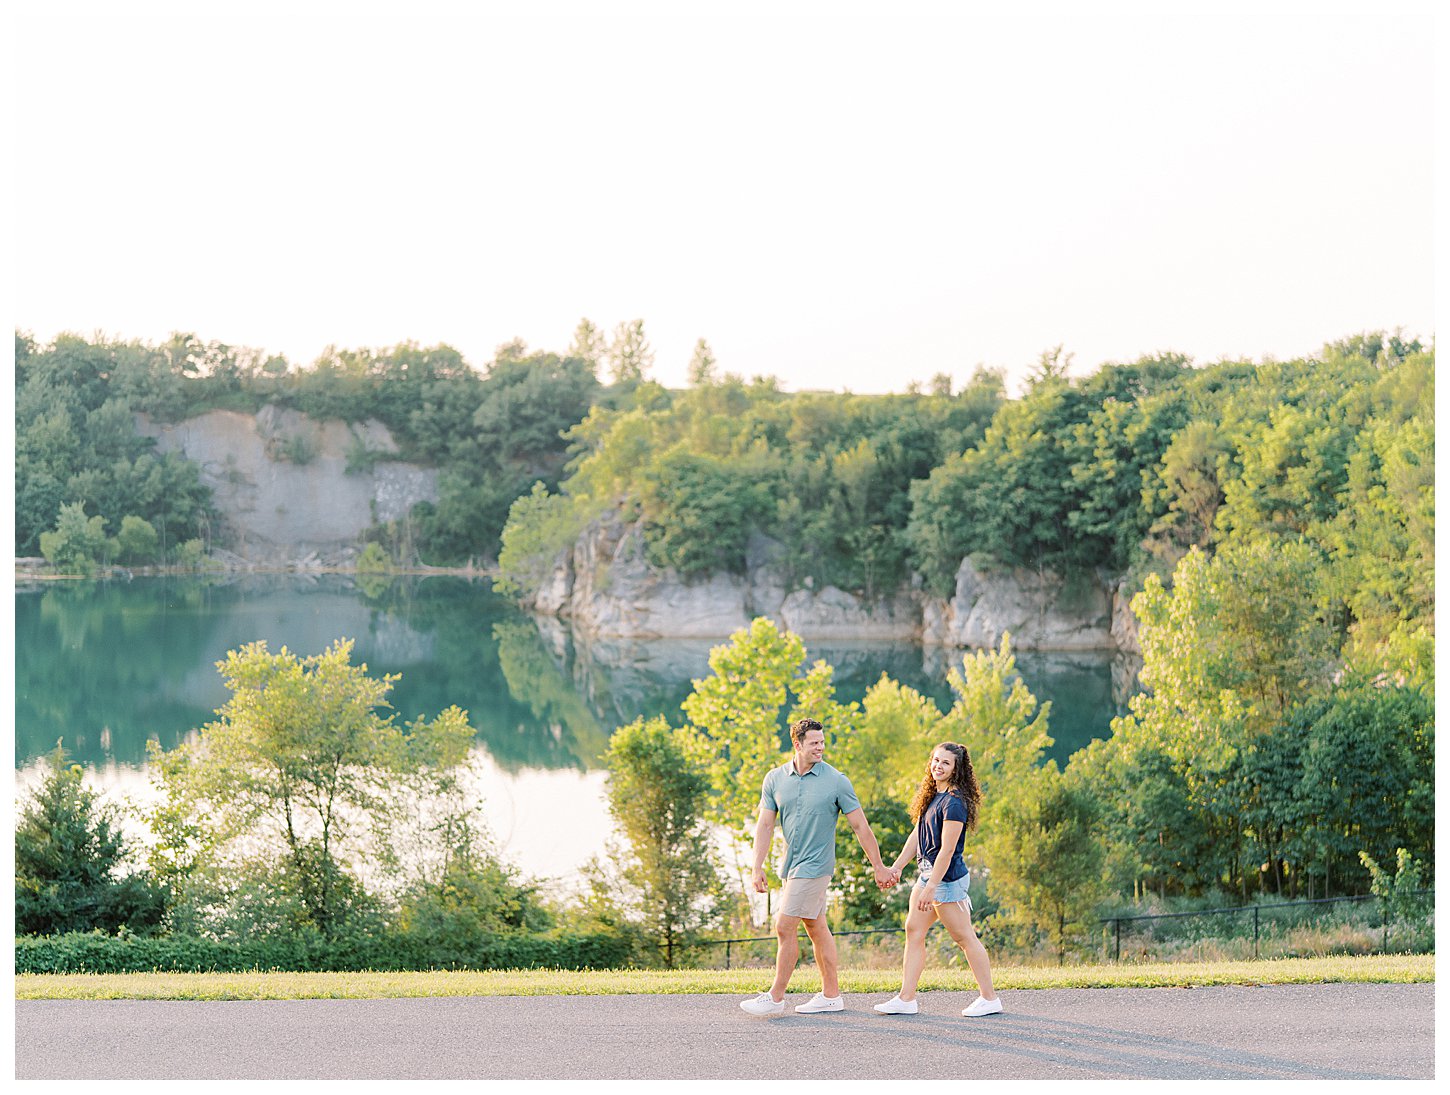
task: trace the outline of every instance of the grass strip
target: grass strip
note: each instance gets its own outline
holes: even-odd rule
[[[59,999],[80,1000],[131,999],[182,1000],[347,999],[514,995],[751,994],[769,985],[769,969],[740,970],[483,971],[181,974],[24,974],[14,977],[17,1000]],[[1219,985],[1261,985],[1348,982],[1406,983],[1435,981],[1434,954],[1317,957],[1253,961],[1099,965],[1054,967],[1000,966],[992,971],[998,989],[1197,987]],[[840,974],[843,991],[851,993],[892,993],[900,986],[895,971],[845,970]],[[967,991],[975,987],[966,969],[927,969],[921,979],[921,991]],[[821,987],[816,969],[802,966],[790,984],[791,993],[813,993]]]

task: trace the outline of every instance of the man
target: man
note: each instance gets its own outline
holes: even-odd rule
[[[792,760],[766,774],[763,783],[754,843],[753,885],[758,893],[768,892],[764,867],[778,814],[787,850],[779,873],[784,881],[776,924],[778,947],[775,979],[770,989],[739,1004],[749,1014],[764,1016],[784,1013],[784,995],[799,956],[798,927],[804,922],[822,979],[822,991],[794,1010],[799,1013],[838,1012],[845,1007],[839,991],[837,949],[826,922],[827,892],[835,863],[836,813],[844,813],[874,870],[877,884],[885,889],[896,882],[896,875],[882,863],[878,844],[847,776],[823,761],[825,737],[821,723],[808,717],[791,725]]]

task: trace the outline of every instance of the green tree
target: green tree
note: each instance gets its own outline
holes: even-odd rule
[[[571,498],[547,492],[542,482],[536,482],[529,493],[516,499],[510,508],[508,521],[503,532],[495,585],[503,593],[517,595],[533,595],[553,571],[554,564],[560,553],[572,543],[585,524],[584,516]]]
[[[143,518],[127,514],[122,520],[116,540],[116,556],[120,561],[130,563],[147,563],[156,559],[159,549],[159,537],[154,527]]]
[[[1144,659],[1141,681],[1152,690],[1132,700],[1133,715],[1150,727],[1152,738],[1172,755],[1204,764],[1227,759],[1247,737],[1281,723],[1290,708],[1327,686],[1337,645],[1324,618],[1322,559],[1308,544],[1259,542],[1222,548],[1213,558],[1192,549],[1176,567],[1171,593],[1153,574],[1133,601]]]
[[[687,370],[687,378],[690,386],[696,388],[712,385],[716,381],[717,361],[705,339],[700,337],[695,346]]]
[[[1405,848],[1395,850],[1395,869],[1392,873],[1386,870],[1368,852],[1360,851],[1359,856],[1361,864],[1370,874],[1371,890],[1380,907],[1382,922],[1382,950],[1388,951],[1391,928],[1398,922],[1413,921],[1422,918],[1433,899],[1424,893],[1424,880],[1422,864],[1416,861]]]
[[[582,318],[576,328],[568,352],[568,356],[577,358],[589,364],[592,368],[597,369],[603,360],[607,349],[605,336],[588,318]]]
[[[66,755],[59,744],[47,759],[47,776],[24,804],[15,828],[15,923],[17,934],[53,935],[68,932],[102,931],[112,935],[123,927],[141,933],[157,926],[167,904],[165,890],[144,872],[123,873],[134,847],[121,832],[115,807],[101,804],[100,795],[84,786],[82,767],[66,764]]]
[[[674,967],[678,951],[720,916],[721,885],[706,818],[711,782],[697,762],[689,731],[672,729],[662,717],[646,720],[641,718],[615,731],[606,758],[609,771],[607,787],[610,815],[628,847],[615,845],[612,856],[621,890],[627,895],[621,903],[639,920],[647,937],[657,945],[667,966]]]
[[[61,507],[54,530],[40,535],[40,550],[48,561],[60,570],[73,573],[90,573],[108,551],[104,520],[100,515],[87,518],[83,502],[75,502]]]
[[[1418,688],[1356,682],[1296,711],[1284,731],[1299,740],[1299,778],[1290,799],[1298,819],[1293,850],[1306,872],[1320,876],[1326,896],[1338,880],[1340,888],[1352,888],[1362,851],[1381,863],[1391,860],[1399,846],[1424,859],[1434,854],[1434,703]]]
[[[1009,634],[1004,634],[997,650],[964,653],[961,670],[950,670],[948,679],[957,700],[938,726],[943,737],[967,746],[984,799],[984,820],[1013,794],[1015,786],[1034,773],[1052,742],[1048,727],[1051,702],[1039,703],[1017,671]]]
[[[611,380],[617,385],[633,386],[641,383],[654,361],[654,353],[645,335],[643,319],[636,319],[618,324],[608,348],[608,356]]]
[[[769,769],[784,761],[787,724],[782,717],[792,684],[807,653],[801,639],[789,631],[783,632],[771,621],[761,616],[731,636],[730,642],[712,649],[709,656],[710,676],[696,681],[682,708],[699,734],[693,747],[709,776],[713,795],[707,812],[711,820],[726,827],[738,843],[752,840],[762,781]]]
[[[193,743],[185,743],[157,769],[164,800],[157,814],[158,856],[183,878],[205,864],[226,870],[226,855],[248,840],[275,857],[280,878],[294,891],[309,925],[327,937],[343,931],[349,908],[364,896],[359,869],[388,859],[377,851],[397,817],[399,782],[445,776],[463,762],[473,735],[464,712],[453,706],[429,721],[420,717],[403,727],[377,713],[397,676],[373,677],[350,661],[351,640],[339,640],[321,654],[301,658],[284,648],[274,655],[263,641],[248,644],[217,664],[231,697]],[[208,820],[204,832],[194,825],[197,818]]]
[[[1048,936],[1061,966],[1064,962],[1072,939],[1093,922],[1097,906],[1105,894],[1103,849],[1097,836],[1098,808],[1096,797],[1064,780],[1055,767],[1050,766],[1035,773],[1029,793],[1009,799],[999,816],[999,825],[991,846],[993,894],[1010,910],[1010,918]]]

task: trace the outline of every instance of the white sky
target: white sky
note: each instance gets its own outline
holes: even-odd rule
[[[22,4],[15,43],[15,325],[45,340],[64,330],[157,341],[177,329],[310,362],[325,347],[448,342],[481,367],[508,338],[562,351],[581,315],[605,328],[641,316],[657,354],[656,379],[680,385],[695,338],[707,337],[725,370],[779,376],[787,387],[890,391],[943,370],[963,381],[978,362],[1020,373],[1043,349],[1063,342],[1081,370],[1165,348],[1196,358],[1294,356],[1361,329],[1397,328],[1433,338],[1434,32],[1428,5],[1259,4],[1014,6],[1011,18],[983,5],[695,5],[736,16],[665,17],[666,5],[408,6],[409,16],[345,15],[332,6],[247,4],[248,17],[191,17],[181,5]]]

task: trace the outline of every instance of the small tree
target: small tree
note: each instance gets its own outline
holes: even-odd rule
[[[636,912],[648,937],[662,949],[666,966],[674,967],[677,949],[720,915],[721,886],[705,815],[710,789],[707,775],[692,758],[687,731],[672,730],[663,718],[639,719],[615,731],[607,755],[609,809],[617,827],[629,843],[627,849],[615,846],[612,856],[620,878],[633,899],[624,903]]]
[[[701,337],[696,344],[687,371],[688,384],[693,388],[707,387],[716,382],[716,369],[717,361],[705,339]]]
[[[786,749],[786,725],[782,717],[790,686],[806,654],[802,639],[762,616],[732,635],[729,643],[710,650],[710,676],[698,681],[682,706],[694,727],[701,731],[693,745],[708,774],[713,794],[708,811],[711,820],[727,827],[736,841],[747,844],[752,840],[762,781],[769,770],[783,762]]]
[[[597,369],[606,352],[606,343],[603,333],[587,318],[582,318],[575,330],[571,344],[567,352],[568,356],[578,358],[586,362],[593,368]]]
[[[120,874],[131,850],[118,825],[114,808],[99,803],[99,795],[84,786],[81,766],[66,764],[66,756],[59,743],[47,759],[48,775],[23,809],[15,830],[16,932],[22,934],[52,934],[98,930],[113,934],[123,926],[133,931],[149,929],[159,923],[165,910],[165,890],[144,873]]]
[[[622,322],[616,327],[608,352],[611,379],[616,385],[637,385],[642,381],[647,370],[654,364],[654,353],[645,336],[643,319],[637,319],[632,321]]]
[[[430,722],[420,718],[404,727],[378,714],[397,675],[375,678],[350,662],[351,640],[339,640],[321,654],[300,658],[284,648],[274,655],[263,641],[249,644],[217,664],[232,695],[195,743],[183,744],[156,767],[165,799],[155,814],[160,842],[154,855],[184,879],[204,867],[227,869],[225,854],[243,842],[276,858],[279,877],[298,897],[308,922],[325,936],[340,932],[349,909],[363,897],[357,868],[366,862],[387,864],[387,853],[379,851],[395,822],[400,789],[433,772],[443,777],[463,762],[473,734],[464,711],[452,706]]]
[[[1395,922],[1420,919],[1428,903],[1424,894],[1417,892],[1424,888],[1422,865],[1414,860],[1406,849],[1400,847],[1396,852],[1395,870],[1392,874],[1383,869],[1369,853],[1361,851],[1358,858],[1371,876],[1371,889],[1380,907],[1383,926],[1382,949],[1387,951],[1390,929]]]
[[[154,527],[145,519],[132,515],[123,517],[115,543],[115,555],[122,562],[139,564],[151,562],[156,558],[159,548],[159,537]]]
[[[84,503],[74,502],[60,507],[54,530],[40,534],[40,548],[43,556],[53,565],[65,572],[89,574],[108,549],[104,520],[101,516],[86,517]]]
[[[1096,834],[1098,815],[1093,797],[1065,782],[1055,767],[1041,769],[1030,792],[1007,802],[1000,814],[992,842],[992,882],[994,895],[1011,910],[1011,918],[1049,936],[1060,964],[1064,962],[1070,939],[1089,921],[1105,890],[1103,878],[1104,853]]]

